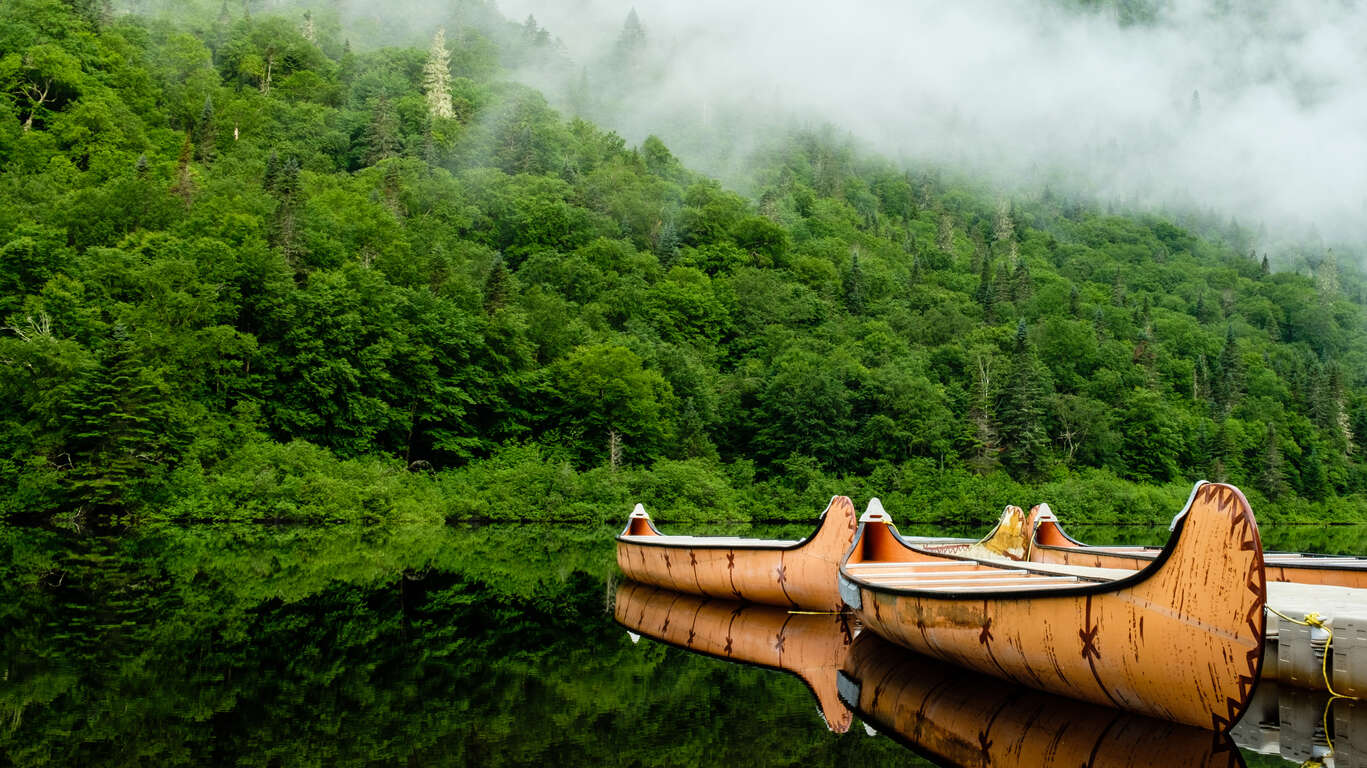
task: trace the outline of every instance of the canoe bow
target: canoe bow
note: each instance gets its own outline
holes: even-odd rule
[[[868,629],[910,649],[1033,688],[1217,731],[1230,727],[1246,707],[1259,676],[1263,656],[1266,586],[1261,545],[1252,511],[1242,493],[1231,485],[1198,482],[1185,507],[1174,520],[1170,540],[1150,565],[1128,577],[1112,580],[1034,572],[1024,563],[1003,564],[917,549],[903,541],[880,505],[864,515],[840,574],[842,596]]]

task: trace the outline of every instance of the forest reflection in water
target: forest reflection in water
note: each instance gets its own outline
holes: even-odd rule
[[[1083,712],[1020,693],[1037,712],[1025,717],[996,680],[941,684],[964,695],[938,701],[945,711],[982,704],[980,692],[999,698],[993,721],[1018,730],[993,731],[984,753],[976,732],[964,743],[923,723],[907,736],[906,707],[884,709],[891,701],[912,701],[919,683],[951,671],[936,663],[867,651],[878,644],[835,617],[781,617],[783,661],[806,674],[776,672],[777,657],[764,658],[776,617],[745,615],[755,637],[731,634],[732,657],[748,642],[746,664],[725,660],[725,635],[712,654],[688,651],[688,642],[647,626],[627,631],[610,528],[565,529],[552,526],[282,528],[265,526],[136,529],[116,536],[0,526],[0,765],[33,766],[286,766],[615,764],[668,766],[740,761],[753,765],[949,764],[1038,738],[1022,724],[1061,721],[1085,731]],[[1367,549],[1367,530],[1352,528],[1265,529],[1269,547],[1360,554]],[[1161,543],[1165,530],[1069,527],[1096,543]],[[799,653],[798,628],[809,624],[830,631],[834,644]],[[727,531],[758,536],[801,536],[807,525]],[[867,677],[891,657],[878,703]],[[1281,759],[1242,751],[1248,765],[1285,765]],[[737,609],[710,607],[719,623]],[[1277,709],[1276,700],[1260,709],[1264,721]]]

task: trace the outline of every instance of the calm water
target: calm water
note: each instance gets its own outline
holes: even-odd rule
[[[873,715],[842,714],[838,698],[793,674],[688,651],[661,641],[671,635],[624,614],[636,637],[613,618],[619,591],[610,530],[491,526],[483,528],[429,527],[382,531],[341,527],[305,530],[256,527],[145,530],[118,538],[0,527],[0,766],[111,766],[612,765],[617,766],[950,764],[921,757],[1015,738],[1069,740],[1097,725],[1067,702],[1017,696],[997,683],[957,677],[935,663],[888,656],[868,639],[853,646],[869,664],[889,669],[888,689],[912,701],[926,680],[943,678],[940,690],[977,690],[997,697],[992,713],[974,715],[982,696],[940,703],[963,710],[940,723],[923,724],[929,746]],[[761,663],[766,643],[827,650],[849,643],[835,617],[814,617],[791,623],[745,609],[732,625],[733,659],[748,642]],[[1288,528],[1263,532],[1269,547],[1355,554],[1367,553],[1367,529]],[[1096,543],[1162,543],[1165,529],[1072,529]],[[669,600],[640,591],[631,598],[640,615],[668,619]],[[1180,738],[1139,723],[1108,728],[1173,745]],[[746,529],[743,535],[802,536],[807,526]],[[1057,732],[1013,733],[1011,717],[1053,728]],[[957,722],[990,722],[998,731],[956,733]],[[695,648],[704,646],[709,625],[694,611]],[[1248,765],[1286,764],[1245,750]]]

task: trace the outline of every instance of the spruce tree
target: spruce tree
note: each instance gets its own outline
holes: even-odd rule
[[[511,288],[511,275],[501,254],[496,254],[485,282],[484,291],[484,308],[487,313],[492,315],[504,306],[507,302]]]
[[[860,266],[858,249],[856,246],[851,253],[851,264],[846,286],[846,293],[847,307],[852,314],[862,314],[864,310],[865,296],[864,280]]]
[[[1276,499],[1282,496],[1287,490],[1283,457],[1275,425],[1269,423],[1262,451],[1262,467],[1257,479],[1257,485],[1269,498]]]
[[[391,102],[386,96],[382,95],[376,100],[372,113],[372,119],[365,136],[367,150],[366,159],[368,164],[373,165],[385,159],[397,157],[402,147],[402,139],[397,115]]]
[[[1038,478],[1047,464],[1048,438],[1045,423],[1050,386],[1044,369],[1029,342],[1025,320],[1021,319],[1018,323],[1013,349],[1010,375],[1004,382],[997,400],[997,421],[1003,462],[1018,478]]]
[[[127,330],[120,324],[114,328],[111,341],[95,367],[88,372],[74,389],[65,409],[64,446],[71,463],[70,495],[72,502],[89,511],[114,512],[124,505],[138,480],[144,477],[164,438],[160,423],[164,414],[163,401],[146,370],[139,365]]]

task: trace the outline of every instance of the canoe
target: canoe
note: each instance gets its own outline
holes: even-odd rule
[[[631,580],[689,594],[816,611],[839,611],[843,609],[835,578],[840,561],[852,542],[857,516],[849,497],[834,496],[811,535],[801,540],[768,540],[726,537],[697,537],[660,534],[642,505],[637,505],[622,533],[617,536],[617,562],[623,574]]]
[[[1136,570],[1144,567],[1158,557],[1161,550],[1155,547],[1088,546],[1066,534],[1047,503],[1032,508],[1024,524],[1026,557],[1031,562]],[[1367,558],[1294,553],[1268,552],[1264,556],[1267,581],[1359,588],[1367,588]]]
[[[940,765],[979,768],[1028,766],[1042,768],[1128,768],[1180,766],[1231,768],[1244,765],[1239,752],[1228,735],[1094,705],[1001,682],[901,648],[868,632],[857,637],[839,674],[840,696],[865,724]]]
[[[1140,571],[1118,578],[1067,575],[1034,569],[1029,563],[1005,563],[937,552],[903,541],[876,498],[861,519],[855,542],[840,569],[840,593],[867,629],[913,650],[1040,690],[1217,731],[1236,723],[1259,677],[1263,654],[1266,590],[1261,546],[1255,521],[1244,495],[1231,485],[1197,483],[1185,508],[1174,519],[1170,540],[1158,557]]]
[[[812,693],[827,727],[835,733],[846,733],[852,721],[851,711],[839,700],[836,675],[851,643],[855,631],[848,614],[794,614],[782,608],[687,595],[626,580],[617,586],[614,613],[615,620],[630,632],[700,654],[786,672],[798,677]]]

